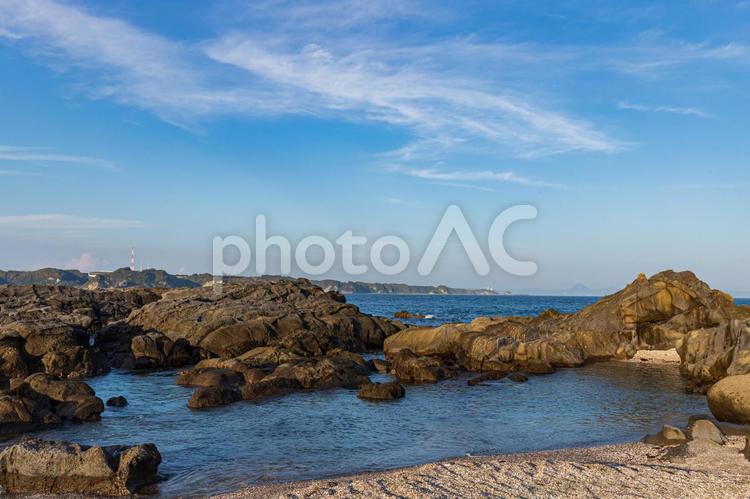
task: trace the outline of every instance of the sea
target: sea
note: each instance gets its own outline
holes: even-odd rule
[[[357,399],[356,390],[339,389],[303,392],[259,402],[239,402],[230,406],[191,412],[186,405],[193,390],[175,385],[177,370],[135,374],[119,371],[87,380],[101,399],[123,394],[130,402],[125,408],[107,408],[99,423],[72,424],[27,435],[33,437],[100,445],[155,443],[162,454],[160,496],[200,496],[228,492],[256,484],[321,478],[414,465],[459,456],[531,451],[634,441],[666,424],[684,425],[690,415],[708,413],[705,396],[686,393],[685,384],[676,367],[643,363],[604,362],[574,369],[563,369],[551,375],[531,377],[525,384],[502,380],[467,387],[468,375],[434,384],[406,386],[406,398],[389,402],[370,402]],[[408,322],[427,325],[469,321],[478,316],[534,315],[551,308],[572,313],[596,301],[591,297],[398,295],[356,294],[346,296],[364,312],[389,317],[401,310],[423,314],[427,318]],[[0,441],[0,446],[9,444],[21,437]],[[385,375],[374,375],[373,380],[386,380]],[[383,356],[375,351],[370,357]]]

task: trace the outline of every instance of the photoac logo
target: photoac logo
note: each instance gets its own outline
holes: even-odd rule
[[[272,247],[280,253],[279,269],[283,275],[291,274],[292,257],[298,269],[306,275],[319,276],[327,273],[339,262],[344,273],[350,276],[358,276],[373,270],[384,276],[395,276],[405,271],[412,261],[412,251],[407,241],[395,235],[385,235],[375,240],[370,247],[368,263],[354,263],[354,248],[368,245],[367,237],[355,235],[352,230],[347,230],[332,242],[323,236],[311,235],[304,238],[294,247],[288,238],[278,235],[268,236],[267,221],[265,215],[257,215],[255,223],[255,240],[253,245],[255,257],[255,271],[259,276],[268,273],[267,254]],[[487,276],[491,270],[491,265],[478,240],[461,209],[455,205],[450,205],[442,216],[418,262],[417,271],[421,276],[429,276],[434,270],[452,235],[456,235],[478,276]],[[506,251],[504,239],[507,229],[516,222],[536,219],[538,212],[535,206],[527,205],[516,205],[505,210],[496,217],[490,227],[487,236],[487,243],[492,261],[503,271],[516,276],[532,276],[538,271],[536,262],[516,260]],[[250,243],[243,237],[236,235],[213,238],[213,275],[218,278],[241,275],[251,267],[253,253]],[[398,255],[394,262],[386,263],[383,257],[385,250],[390,247]],[[323,255],[318,263],[309,262],[308,254],[314,247]],[[228,249],[238,256],[233,263],[228,263],[225,259]]]

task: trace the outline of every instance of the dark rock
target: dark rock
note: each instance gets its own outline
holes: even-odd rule
[[[252,401],[256,401],[272,397],[277,397],[303,389],[301,384],[297,379],[283,378],[270,378],[268,379],[263,379],[250,383],[248,383],[240,387],[240,393],[243,400]]]
[[[405,389],[399,382],[392,382],[390,383],[367,383],[361,386],[358,395],[359,398],[371,400],[393,400],[405,397]]]
[[[187,404],[190,409],[201,409],[227,405],[238,401],[242,398],[239,390],[235,388],[225,387],[199,387],[193,394]]]
[[[118,407],[118,408],[127,406],[128,405],[128,401],[127,400],[124,396],[114,396],[116,397],[112,397],[107,400],[106,405],[112,407]]]
[[[238,387],[246,383],[243,373],[227,369],[195,369],[181,372],[176,383],[183,386],[205,387],[212,388],[227,388]]]
[[[62,348],[46,353],[41,360],[45,373],[67,378],[72,379],[77,379],[105,374],[110,371],[109,361],[105,355],[96,348],[89,348],[78,346]]]
[[[528,381],[529,377],[525,375],[526,374],[515,372],[508,374],[508,379],[515,382],[524,382]]]
[[[169,367],[181,367],[193,363],[193,357],[192,348],[185,339],[178,339],[174,341],[164,334],[155,332],[133,337],[131,341],[131,350],[134,361],[134,367],[137,369],[149,369]]]
[[[507,372],[497,371],[491,371],[470,379],[466,382],[470,386],[474,386],[481,383],[489,381],[499,380],[504,378],[507,376]]]
[[[36,373],[23,380],[15,381],[10,389],[0,395],[0,434],[7,435],[58,424],[65,419],[77,422],[98,421],[104,409],[102,401],[96,397],[94,392],[87,384],[40,373]]]
[[[104,495],[129,495],[157,481],[157,468],[161,461],[161,455],[153,444],[133,446],[90,447],[63,442],[52,442],[34,439],[25,441],[6,448],[0,455],[0,484],[6,493],[42,493],[53,494],[74,493]]]
[[[28,364],[29,360],[25,352],[23,344],[25,342],[19,337],[7,337],[0,340],[0,375],[9,378],[25,378],[29,373]]]
[[[40,373],[36,373],[26,378],[25,382],[29,385],[31,389],[40,394],[44,395],[57,402],[65,402],[78,400],[95,395],[94,391],[90,386],[83,382],[63,379],[55,376]]]
[[[61,417],[79,423],[97,421],[101,420],[101,414],[105,409],[103,401],[96,396],[90,396],[62,403],[55,412]]]
[[[147,305],[133,313],[128,323],[149,332],[161,332],[174,341],[184,339],[193,347],[197,347],[223,358],[237,357],[258,347],[277,346],[303,357],[317,357],[337,348],[358,352],[381,348],[385,338],[400,329],[399,325],[387,320],[362,314],[355,306],[343,303],[341,295],[328,293],[306,280],[281,279],[268,281],[248,281],[223,285],[221,289],[214,287],[175,290],[164,294],[161,300]]]
[[[448,378],[455,377],[456,374],[454,370],[445,366],[437,358],[424,356],[420,357],[409,350],[402,350],[396,356],[391,359],[391,367],[394,373],[401,381],[409,383],[436,382]]]

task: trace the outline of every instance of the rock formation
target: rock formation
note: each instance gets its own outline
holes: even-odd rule
[[[157,481],[157,470],[162,458],[153,443],[129,447],[122,446],[92,447],[69,443],[38,440],[27,440],[7,448],[0,453],[0,485],[6,493],[42,493],[53,494],[76,493],[115,496],[131,495],[144,487]]]
[[[525,371],[531,373],[551,372],[555,367],[575,367],[594,360],[631,357],[638,349],[664,349],[677,347],[683,361],[682,369],[687,376],[700,381],[713,382],[727,375],[750,371],[750,333],[747,310],[735,306],[731,297],[706,285],[689,272],[664,271],[649,278],[642,275],[620,292],[603,298],[592,305],[574,314],[562,314],[549,310],[536,317],[481,317],[468,324],[448,324],[435,328],[419,327],[406,329],[387,338],[384,344],[385,356],[392,361],[400,352],[408,350],[417,357],[432,357],[449,366],[455,366],[472,371]]]
[[[98,346],[92,343],[97,333],[111,322],[124,319],[134,310],[151,301],[157,300],[160,295],[155,292],[135,289],[124,291],[90,291],[64,286],[0,286],[0,378],[22,378],[33,372],[42,372],[70,378],[79,378],[101,374],[109,371],[109,362]]]
[[[0,434],[11,434],[57,424],[65,420],[80,422],[95,421],[100,419],[100,415],[104,410],[104,404],[85,382],[63,379],[41,373],[35,373],[23,380],[16,379],[10,389],[0,392]]]
[[[723,421],[740,424],[750,424],[750,374],[744,375],[730,376],[721,380],[710,388],[707,394],[708,404],[712,413],[718,420]]]
[[[188,404],[189,408],[198,409],[233,403],[241,399],[255,401],[269,397],[282,395],[295,391],[308,389],[357,388],[368,381],[369,370],[367,364],[361,356],[347,351],[336,350],[328,352],[325,356],[316,358],[299,358],[276,365],[266,365],[261,369],[255,364],[246,364],[239,358],[225,360],[211,359],[199,363],[194,369],[182,372],[177,381],[180,385],[198,387]]]
[[[363,399],[380,401],[393,400],[405,397],[405,389],[399,382],[392,382],[390,383],[367,383],[361,386],[357,396]]]
[[[191,290],[176,290],[165,293],[161,300],[148,304],[134,313],[127,322],[132,326],[140,327],[144,332],[157,332],[168,336],[172,341],[185,340],[194,348],[199,348],[216,356],[227,358],[239,356],[257,347],[276,346],[301,357],[316,357],[325,355],[328,351],[339,348],[355,352],[379,349],[387,336],[399,330],[397,323],[363,314],[353,305],[346,304],[343,296],[333,292],[327,292],[303,279],[296,280],[256,281],[240,284],[225,284],[220,293],[214,286]]]

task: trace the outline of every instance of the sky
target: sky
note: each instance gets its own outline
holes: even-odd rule
[[[252,241],[256,215],[266,215],[269,235],[285,235],[293,244],[312,234],[335,239],[347,229],[372,241],[387,234],[401,237],[410,245],[413,263],[400,275],[387,279],[371,271],[355,279],[506,289],[565,289],[579,283],[594,288],[618,289],[641,272],[651,274],[666,269],[691,270],[714,287],[746,294],[750,289],[750,209],[750,1],[684,0],[671,2],[531,1],[454,2],[409,0],[251,1],[108,1],[0,0],[0,269],[32,269],[49,266],[105,271],[129,265],[131,246],[136,246],[137,265],[184,273],[212,271],[212,238],[238,234]],[[537,274],[519,278],[494,265],[488,276],[477,275],[454,238],[429,276],[418,275],[417,264],[445,210],[458,205],[488,256],[488,229],[498,213],[519,203],[536,206],[538,218],[513,224],[503,239],[510,255],[537,263]],[[324,277],[349,279],[337,264]],[[279,273],[278,258],[269,255],[269,272]],[[367,257],[369,245],[356,255]]]

